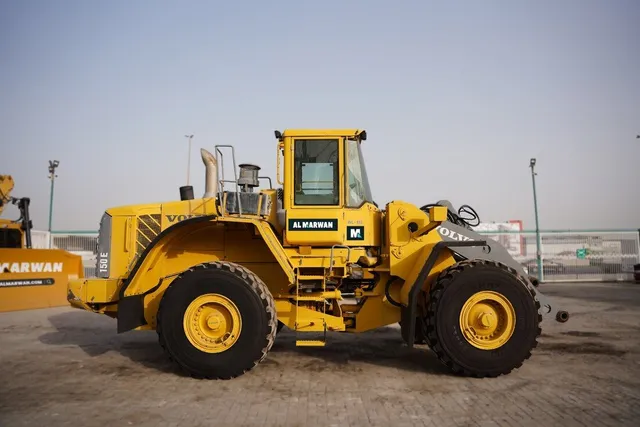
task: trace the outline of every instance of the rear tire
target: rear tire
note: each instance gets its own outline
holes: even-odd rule
[[[535,298],[535,290],[528,288],[525,280],[513,269],[498,263],[480,260],[462,261],[443,271],[438,277],[430,290],[427,301],[427,314],[425,319],[428,343],[439,359],[454,372],[465,376],[478,377],[495,377],[506,374],[519,367],[531,356],[531,350],[537,346],[537,338],[541,332],[539,325],[541,321],[540,304]]]
[[[229,262],[220,261],[198,265],[177,277],[163,295],[158,312],[157,329],[160,343],[171,359],[193,378],[228,379],[239,376],[250,370],[263,360],[272,346],[276,335],[277,319],[273,297],[264,283],[245,267]]]

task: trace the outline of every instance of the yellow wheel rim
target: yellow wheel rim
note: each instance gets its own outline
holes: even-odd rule
[[[240,313],[236,305],[225,296],[217,294],[206,294],[198,297],[188,306],[184,314],[183,325],[186,336],[193,346],[201,351],[209,353],[220,353],[232,347],[239,337],[242,326]]]
[[[484,350],[491,350],[499,348],[509,340],[515,329],[516,318],[514,308],[508,299],[499,293],[491,291],[483,291],[475,294],[466,301],[460,313],[460,327],[466,340],[475,347]]]

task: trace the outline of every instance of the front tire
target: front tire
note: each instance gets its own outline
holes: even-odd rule
[[[218,261],[199,265],[178,276],[163,295],[158,312],[157,329],[160,343],[172,360],[193,377],[211,379],[230,379],[249,371],[264,359],[273,344],[276,333],[277,321],[274,300],[265,283],[246,268],[234,263]]]
[[[539,302],[535,298],[535,291],[528,288],[526,282],[515,270],[498,263],[479,260],[460,262],[445,270],[438,276],[429,293],[427,303],[427,314],[425,320],[429,345],[439,359],[455,373],[473,377],[494,377],[508,373],[522,365],[537,345],[537,339],[541,332],[539,325],[542,319]]]

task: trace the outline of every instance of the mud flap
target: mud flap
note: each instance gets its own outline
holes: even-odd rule
[[[147,324],[144,314],[144,295],[132,295],[121,299],[118,303],[117,318],[117,332],[122,333]]]
[[[160,279],[157,285],[156,285],[142,294],[123,297],[118,301],[117,320],[117,332],[120,333],[148,324],[145,317],[144,304],[144,300],[145,296],[154,292],[159,289],[165,279],[172,276],[167,276]],[[180,274],[180,272],[172,275],[173,276]]]

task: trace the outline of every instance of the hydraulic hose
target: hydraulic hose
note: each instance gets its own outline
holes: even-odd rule
[[[477,226],[480,224],[480,220],[479,216],[475,210],[471,206],[464,204],[458,209],[457,213],[451,209],[448,209],[447,214],[447,219],[451,222],[466,228],[469,228]],[[427,204],[421,207],[420,209],[426,212],[432,207],[439,206],[447,206],[441,203],[433,203],[431,204]]]

